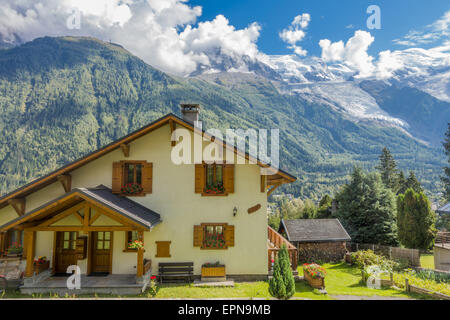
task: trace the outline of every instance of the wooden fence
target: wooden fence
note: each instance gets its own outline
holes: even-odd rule
[[[435,243],[437,245],[441,245],[450,244],[450,232],[438,232],[436,236]]]
[[[354,252],[360,250],[371,250],[378,254],[382,255],[390,259],[398,261],[403,260],[408,261],[409,264],[414,267],[420,267],[420,251],[417,249],[409,249],[405,248],[395,247],[373,244],[366,244],[351,242],[347,242],[347,250]]]

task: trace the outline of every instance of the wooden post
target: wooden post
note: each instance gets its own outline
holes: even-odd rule
[[[26,245],[26,264],[25,277],[32,277],[33,275],[33,267],[35,252],[35,231],[31,231],[25,230],[24,235],[24,241]]]
[[[144,270],[143,262],[143,258],[144,248],[139,248],[137,251],[137,272],[136,276],[139,278],[143,276],[143,268]],[[138,239],[141,241],[143,241],[143,233],[144,232],[140,231],[138,233]]]
[[[390,286],[393,286],[394,285],[393,274],[391,271],[390,276]]]
[[[405,280],[405,291],[408,292],[410,291],[409,284],[409,280],[407,277]]]

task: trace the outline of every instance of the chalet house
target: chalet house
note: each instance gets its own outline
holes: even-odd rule
[[[65,287],[65,277],[53,277],[66,273],[69,266],[76,265],[81,269],[82,289],[90,286],[91,291],[121,293],[120,288],[142,288],[150,274],[158,275],[158,264],[173,262],[192,262],[194,276],[200,276],[202,264],[218,261],[225,266],[227,277],[237,279],[266,279],[271,265],[268,255],[267,197],[277,186],[295,181],[295,177],[281,170],[276,170],[270,175],[261,175],[267,165],[258,161],[249,162],[250,156],[218,139],[203,142],[203,148],[214,142],[226,151],[231,149],[235,159],[234,164],[228,163],[174,164],[171,160],[171,150],[177,142],[170,139],[176,128],[188,129],[195,136],[193,121],[198,119],[199,105],[182,105],[183,119],[169,114],[138,130],[88,155],[0,197],[0,251],[6,256],[9,247],[15,242],[23,246],[24,284],[21,288],[23,293],[45,292]],[[49,269],[38,274],[33,259],[43,255],[49,259]],[[224,186],[215,194],[207,189],[209,185]],[[143,247],[129,245],[136,240],[142,241]],[[247,160],[247,164],[239,164],[238,159]],[[114,285],[106,289],[109,279]]]
[[[324,262],[333,262],[342,260],[347,252],[346,245],[346,241],[351,241],[350,237],[338,219],[303,219],[285,220],[283,219],[280,225],[279,232],[286,236],[287,240],[295,246],[298,250],[298,257],[299,261],[308,263],[321,261]]]

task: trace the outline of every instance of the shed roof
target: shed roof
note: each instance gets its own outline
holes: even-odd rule
[[[286,220],[282,219],[282,225],[286,233],[288,240],[292,242],[323,242],[344,241],[348,241],[352,240],[338,219],[304,219]]]
[[[450,214],[450,202],[447,203],[441,207],[436,210],[438,213],[443,214]]]

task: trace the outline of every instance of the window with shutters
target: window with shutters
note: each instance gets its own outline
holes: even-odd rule
[[[194,226],[194,246],[200,247],[202,249],[228,249],[228,247],[234,246],[234,226],[223,223],[204,223],[200,225]]]
[[[202,164],[197,164],[195,167],[195,192],[200,193],[204,196],[225,196],[229,194],[234,192],[234,164],[208,164],[204,163]]]
[[[144,196],[145,194],[152,193],[152,180],[153,164],[145,161],[121,161],[119,162],[114,162],[113,165],[112,189],[113,193],[122,194],[128,196]]]

